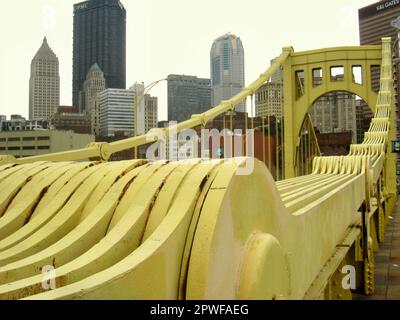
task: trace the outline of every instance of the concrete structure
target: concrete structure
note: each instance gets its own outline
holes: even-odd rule
[[[353,132],[349,131],[336,132],[326,133],[321,133],[317,131],[316,134],[318,142],[319,147],[321,152],[321,155],[326,156],[344,156],[348,155],[353,138]]]
[[[50,126],[49,121],[45,120],[27,120],[23,117],[19,115],[12,115],[10,121],[9,119],[8,121],[6,116],[0,116],[0,132],[18,131],[33,130],[45,130],[49,129]]]
[[[78,113],[74,107],[70,106],[59,106],[57,113],[55,113],[51,121],[52,126],[55,130],[68,131],[72,131],[76,133],[85,134],[91,134],[91,127],[90,116],[85,113]]]
[[[79,111],[83,112],[84,106],[79,103],[79,94],[83,89],[83,84],[90,69],[96,62],[104,73],[106,81],[106,88],[126,88],[126,11],[122,4],[119,0],[90,0],[88,1],[74,4],[73,54],[73,105],[79,107]]]
[[[57,152],[67,151],[86,147],[88,144],[95,141],[94,136],[83,134],[76,134],[71,131],[39,130],[32,130],[28,131],[20,131],[0,132],[0,155],[12,155],[17,158],[40,155]]]
[[[352,143],[356,143],[357,139],[356,108],[356,95],[346,92],[333,92],[325,95],[320,98],[314,103],[309,112],[314,126],[322,133],[344,132],[351,131],[352,133]]]
[[[134,112],[135,94],[134,90],[114,89],[106,89],[100,93],[100,134],[103,136],[113,136],[117,132],[122,132],[128,136],[134,135],[134,124],[135,116]]]
[[[210,55],[211,75],[212,97],[212,106],[216,106],[223,100],[227,100],[229,99],[238,93],[244,88],[245,84],[244,49],[240,38],[232,34],[226,34],[216,39],[212,46]],[[245,103],[241,101],[236,108],[236,111],[245,112]]]
[[[177,75],[169,75],[167,79],[168,81],[168,120],[180,122],[189,119],[192,114],[200,114],[211,108],[211,79],[199,78],[195,76]]]
[[[91,134],[96,136],[100,134],[100,102],[99,95],[102,91],[106,89],[106,82],[104,74],[96,62],[90,69],[88,73],[85,81],[83,85],[83,90],[80,97],[81,105],[80,110],[84,110],[90,119]]]
[[[31,70],[29,86],[29,118],[32,120],[50,120],[54,113],[56,112],[60,102],[60,89],[59,62],[57,56],[49,46],[46,37],[45,37],[41,46],[31,62]]]
[[[255,97],[255,114],[258,118],[258,116],[274,116],[278,118],[282,118],[283,96],[283,83],[279,82],[270,82],[272,83],[265,84],[256,92]]]

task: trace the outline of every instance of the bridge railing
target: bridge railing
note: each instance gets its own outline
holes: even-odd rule
[[[392,67],[390,38],[382,38],[382,59],[380,83],[380,90],[378,94],[376,105],[376,110],[368,131],[364,136],[364,141],[360,144],[354,144],[350,146],[350,152],[348,156],[336,157],[316,157],[313,161],[313,173],[333,174],[346,173],[365,174],[367,186],[367,198],[374,195],[379,179],[383,179],[387,193],[393,192],[393,187],[388,184],[394,174],[390,168],[393,167],[393,156],[391,156],[388,147],[390,141],[389,136],[391,124],[393,101],[393,90]]]

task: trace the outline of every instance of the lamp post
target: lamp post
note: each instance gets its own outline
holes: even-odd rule
[[[165,78],[153,82],[147,86],[145,87],[144,88],[144,84],[135,84],[134,87],[135,92],[134,109],[134,135],[136,136],[145,133],[144,122],[145,121],[141,121],[141,125],[143,122],[143,130],[139,130],[139,112],[144,118],[145,107],[145,103],[144,99],[146,95],[151,89],[161,82],[168,80]],[[135,157],[137,160],[138,156],[138,147],[135,147]]]

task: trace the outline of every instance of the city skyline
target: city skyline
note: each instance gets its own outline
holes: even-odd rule
[[[127,1],[122,1],[127,11],[127,88],[136,81],[148,83],[165,77],[170,73],[192,75],[206,78],[210,77],[209,54],[210,47],[216,38],[228,32],[234,33],[242,39],[246,52],[245,64],[247,84],[256,79],[261,71],[268,67],[269,61],[279,54],[283,46],[292,45],[296,51],[334,46],[351,45],[358,45],[358,9],[375,2],[364,0],[355,0],[350,4],[346,1],[335,1],[335,3],[322,3],[318,1],[305,1],[301,3],[293,3],[289,13],[286,5],[268,1],[250,1],[250,5],[258,9],[245,16],[240,8],[225,1],[213,2],[213,11],[205,10],[212,2],[192,3],[174,0],[167,3],[156,1],[148,1],[134,4]],[[0,114],[20,114],[27,116],[28,112],[29,84],[29,61],[43,38],[46,35],[60,61],[61,93],[60,105],[72,105],[72,37],[73,5],[80,1],[71,1],[37,0],[26,4],[26,10],[30,25],[29,38],[25,31],[10,14],[3,13],[19,10],[15,3],[7,3],[0,14],[3,27],[1,33],[6,42],[13,44],[1,49],[0,80]],[[150,94],[159,97],[159,120],[167,119],[167,87],[165,83],[155,87]],[[207,24],[199,24],[203,17],[207,14]],[[223,7],[226,12],[226,16],[217,15]],[[11,29],[16,29],[12,34],[6,31]],[[330,12],[327,21],[325,10]],[[13,63],[9,61],[19,61],[18,66]],[[17,86],[20,94],[15,94]],[[143,15],[133,14],[142,11]],[[320,10],[320,15],[314,14]]]

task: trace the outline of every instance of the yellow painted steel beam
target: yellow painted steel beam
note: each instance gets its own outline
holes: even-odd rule
[[[136,179],[135,183],[131,185],[122,199],[114,214],[108,227],[107,233],[109,232],[114,228],[127,212],[130,207],[135,199],[136,195],[145,184],[152,176],[155,173],[168,163],[165,161],[160,161],[146,168],[141,173]]]
[[[15,232],[23,226],[29,219],[33,210],[38,202],[39,202],[42,195],[52,183],[65,173],[68,169],[68,163],[61,162],[52,165],[33,176],[31,180],[23,186],[16,196],[11,202],[7,208],[0,222],[0,229],[1,239]]]
[[[69,197],[75,190],[78,187],[85,175],[83,171],[97,164],[93,162],[82,162],[71,166],[69,170],[52,184],[45,193],[36,207],[30,218],[31,221],[42,214],[42,213],[52,211],[48,209],[50,208],[58,201],[59,203],[55,212],[56,213],[59,208],[69,199]]]
[[[296,179],[299,181],[293,181],[289,183],[279,183],[281,184],[276,183],[276,186],[281,195],[281,196],[289,192],[297,190],[297,189],[310,184],[327,179],[331,177],[331,175],[326,175],[320,174],[322,175],[312,175],[304,176],[303,175],[304,179]],[[287,180],[282,180],[283,182]]]
[[[34,220],[36,216],[43,216],[40,224],[36,224],[37,220],[32,224],[25,225],[14,233],[0,240],[0,251],[24,239],[33,233],[33,232],[50,218],[54,216],[67,201],[72,194],[86,176],[86,173],[80,177],[73,180],[71,182],[68,186],[65,186],[72,176],[90,165],[77,165],[75,164],[60,178],[51,186],[46,194],[42,198],[32,214],[30,220]],[[62,189],[62,193],[56,194],[60,189]],[[22,203],[25,199],[21,199]],[[18,217],[18,212],[15,216]],[[8,219],[11,223],[11,218]]]
[[[187,286],[187,278],[189,265],[189,261],[192,249],[193,242],[198,223],[203,205],[203,204],[214,181],[217,176],[223,160],[213,160],[213,168],[209,172],[200,185],[201,191],[196,204],[187,233],[183,254],[179,278],[179,283],[178,300],[184,300],[186,296]]]
[[[139,165],[128,172],[116,182],[99,202],[90,215],[85,219],[74,229],[64,237],[52,245],[37,253],[19,261],[0,267],[0,284],[4,284],[8,282],[14,282],[21,279],[35,276],[42,267],[46,265],[53,265],[55,268],[61,266],[80,256],[100,241],[105,235],[112,216],[121,199],[140,173],[146,168],[146,165],[136,161],[133,163]]]
[[[77,281],[94,272],[100,271],[105,268],[119,261],[135,249],[140,244],[148,217],[150,209],[165,181],[174,169],[178,167],[178,163],[165,164],[161,163],[155,166],[159,170],[153,170],[153,175],[147,180],[139,179],[135,179],[129,188],[137,190],[137,197],[133,198],[128,210],[121,218],[121,219],[103,239],[85,253],[76,259],[56,269],[57,277],[57,283],[64,285]],[[37,290],[42,291],[40,277],[34,277],[20,281],[24,286],[29,286],[29,291],[33,292]],[[139,175],[144,174],[146,176],[149,171],[147,167]],[[20,294],[26,293],[26,289],[20,290]],[[138,183],[140,189],[135,188]],[[130,192],[128,190],[126,195]]]
[[[1,182],[6,178],[17,171],[25,168],[29,166],[29,164],[25,165],[18,165],[14,164],[12,165],[6,165],[2,167],[5,168],[1,171],[0,172],[0,182]]]
[[[36,296],[42,299],[56,298],[93,299],[106,296],[111,299],[169,298],[175,300],[178,296],[178,284],[181,267],[182,254],[185,246],[185,240],[197,199],[205,192],[204,187],[210,173],[221,161],[212,161],[194,167],[185,178],[179,189],[174,201],[162,223],[145,242],[128,256],[113,266],[86,279],[58,289],[51,292],[47,292]],[[159,269],[160,263],[163,267]]]
[[[10,248],[0,252],[0,266],[13,262],[37,252],[47,247],[61,238],[76,226],[83,207],[90,197],[93,190],[101,180],[110,170],[109,164],[101,164],[84,170],[87,174],[79,186],[68,201],[53,218],[37,231],[27,238]],[[10,219],[10,223],[5,225],[13,227],[11,223],[15,219]],[[48,212],[52,212],[52,210],[46,210],[44,214]],[[57,207],[61,204],[57,203],[54,207]]]
[[[217,163],[200,163],[184,170],[186,175],[176,170],[185,164],[153,164],[158,170],[147,170],[146,179],[141,179],[141,188],[134,196],[131,215],[125,213],[113,229],[100,242],[78,258],[55,269],[58,289],[37,295],[31,295],[42,291],[42,275],[23,278],[34,271],[26,272],[29,259],[25,259],[25,267],[15,263],[0,269],[0,278],[5,284],[0,287],[0,298],[20,298],[30,296],[34,299],[75,298],[121,298],[125,299],[174,298],[180,296],[191,299],[216,298],[301,298],[305,293],[351,225],[358,218],[357,211],[365,196],[365,177],[362,166],[350,166],[354,173],[349,175],[346,169],[342,176],[348,181],[339,185],[327,186],[326,180],[336,179],[337,175],[322,175],[321,186],[327,187],[322,196],[304,202],[304,207],[291,214],[283,203],[271,175],[261,162],[256,161],[254,169],[250,176],[237,176],[238,163],[227,163],[220,166],[211,174]],[[129,229],[129,223],[136,225],[135,212],[139,215],[146,210],[149,217],[153,208],[158,208],[157,199],[169,207],[168,213],[151,235],[140,244],[148,220],[144,216],[139,229],[133,228],[130,237],[134,237],[137,244],[128,244],[124,237],[124,231]],[[12,270],[15,266],[22,273],[10,284]],[[162,187],[174,189],[183,175],[183,181],[176,192],[163,192]],[[324,231],[324,242],[320,241],[322,224],[330,227]],[[59,247],[65,242],[64,256],[72,243],[59,241]],[[182,267],[185,260],[188,264],[187,274]],[[50,262],[55,256],[48,253],[46,260]],[[302,201],[313,196],[308,194],[303,196]],[[89,215],[92,221],[96,221],[95,215]],[[134,245],[126,251],[121,248]],[[33,265],[40,266],[38,258]],[[89,229],[81,234],[90,235]],[[350,196],[353,201],[344,201]],[[297,178],[303,183],[304,178]]]
[[[35,218],[30,220],[29,222],[8,237],[0,241],[0,251],[7,249],[27,238],[48,222],[57,212],[57,210],[50,210],[54,206],[50,203],[48,208],[46,203],[44,207],[36,206],[35,211],[37,214]],[[86,216],[92,211],[89,211],[93,204],[94,200],[96,200],[96,206],[101,199],[101,192],[106,191],[111,187],[107,182],[108,182],[111,175],[111,180],[115,182],[117,175],[123,175],[125,171],[130,169],[142,163],[142,161],[135,161],[131,163],[117,163],[116,169],[113,169],[98,186],[93,193],[86,204],[81,214],[80,221],[83,220],[82,216]],[[70,185],[63,190],[57,198],[53,199],[54,203],[63,203],[65,197],[71,196],[75,189],[73,188],[78,186],[72,181]],[[78,177],[76,181],[79,185],[82,181]],[[83,180],[86,176],[86,174],[81,176]],[[24,204],[25,202],[22,198],[20,202]],[[70,165],[67,169],[71,171]],[[41,204],[42,200],[38,203]],[[68,175],[66,175],[66,176],[68,180]]]
[[[173,171],[158,195],[155,204],[152,209],[147,222],[143,237],[142,242],[146,241],[147,238],[151,236],[161,223],[167,214],[172,204],[178,189],[181,185],[185,178],[189,173],[196,165],[200,163],[200,160],[191,160],[187,163],[181,164],[178,168]]]
[[[111,163],[112,169],[108,175],[101,181],[93,192],[89,200],[86,204],[82,211],[80,218],[80,222],[87,218],[88,215],[92,213],[94,209],[98,204],[107,192],[113,185],[117,181],[128,172],[137,167],[145,164],[147,162],[143,160],[136,160],[134,161],[122,161]]]
[[[0,165],[7,165],[5,164],[15,163],[15,159],[16,160],[14,156],[8,155],[0,155]],[[1,172],[1,167],[0,170]]]
[[[65,152],[61,152],[49,154],[30,157],[20,158],[14,161],[19,164],[30,163],[40,161],[73,161],[85,159],[90,159],[107,160],[109,159],[103,159],[101,155],[101,149],[97,146],[91,146],[91,147],[70,151]]]
[[[3,224],[4,219],[3,215],[13,198],[24,185],[29,182],[30,179],[38,173],[43,170],[50,166],[50,163],[35,163],[29,165],[23,169],[19,170],[16,176],[9,176],[0,183],[0,190],[2,190],[0,197],[0,239],[4,238],[6,235],[1,231],[1,227]]]

